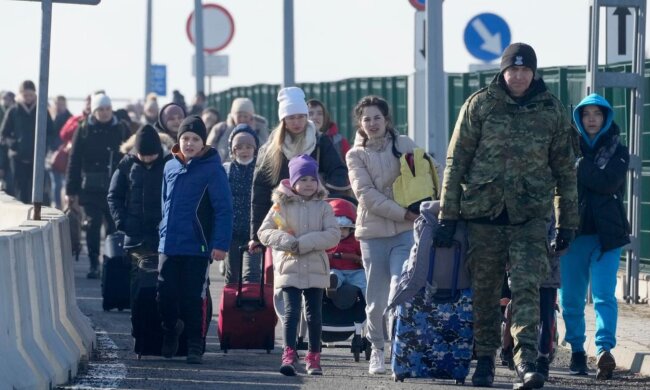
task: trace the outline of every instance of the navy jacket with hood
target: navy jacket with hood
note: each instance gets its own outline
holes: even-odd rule
[[[139,159],[136,155],[130,154],[125,155],[118,165],[112,177],[107,199],[111,214],[118,230],[124,231],[125,235],[124,247],[128,249],[142,245],[151,250],[157,250],[159,242],[158,227],[162,217],[160,200],[161,196],[161,186],[164,164],[171,156],[162,157],[162,149],[158,158],[148,166]]]
[[[580,223],[577,235],[598,235],[601,246],[601,251],[605,252],[625,245],[630,242],[629,237],[629,225],[623,203],[626,177],[629,163],[629,153],[627,148],[619,142],[620,131],[613,119],[613,110],[607,100],[597,94],[591,94],[582,100],[573,111],[573,117],[580,136],[580,148],[583,156],[577,163],[577,175]],[[600,107],[604,115],[603,126],[594,139],[590,139],[583,126],[581,117],[584,106],[595,105]]]
[[[166,163],[163,174],[162,201],[163,217],[160,226],[160,235],[159,252],[171,256],[188,256],[209,257],[212,249],[228,251],[232,233],[233,212],[230,192],[228,190],[228,180],[217,151],[212,148],[206,148],[202,155],[186,161],[177,144],[172,150],[173,158]],[[213,227],[210,232],[206,232],[202,223],[207,218]],[[211,207],[199,207],[203,200],[209,200]],[[212,215],[201,216],[201,211]]]

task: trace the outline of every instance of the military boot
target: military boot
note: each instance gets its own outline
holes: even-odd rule
[[[536,371],[535,364],[527,362],[523,362],[515,365],[515,370],[520,380],[523,389],[535,389],[542,388],[544,384],[545,380],[543,375]]]
[[[472,384],[477,387],[492,387],[494,381],[495,373],[495,360],[494,356],[478,356],[477,363],[475,371],[472,377]]]
[[[186,361],[187,364],[202,364],[202,357],[204,349],[204,345],[202,339],[193,338],[188,340],[187,344],[188,346],[188,351]]]

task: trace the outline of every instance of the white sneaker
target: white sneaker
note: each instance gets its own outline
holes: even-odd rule
[[[369,367],[368,372],[371,374],[385,374],[386,372],[384,358],[384,350],[375,349],[373,348],[371,353]]]

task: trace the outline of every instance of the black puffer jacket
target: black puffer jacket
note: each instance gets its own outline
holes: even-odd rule
[[[8,148],[9,157],[25,162],[31,163],[34,158],[34,149],[36,126],[36,107],[29,109],[22,103],[18,103],[6,112],[0,131],[2,141]],[[46,116],[46,148],[53,149],[58,136],[55,131],[53,122],[48,112]]]
[[[599,138],[593,148],[589,147],[583,138],[580,139],[580,147],[583,157],[579,160],[577,174],[580,221],[578,235],[589,235],[598,234],[602,252],[623,246],[629,243],[629,225],[623,203],[626,179],[629,162],[629,153],[627,148],[618,142],[620,131],[617,125],[612,122],[610,129]],[[595,161],[598,151],[604,148],[610,148],[615,150],[604,167],[599,167]]]
[[[272,191],[280,184],[281,180],[289,178],[288,160],[283,154],[282,168],[280,172],[278,180],[274,182],[265,171],[256,166],[253,181],[253,186],[251,206],[251,230],[250,235],[253,240],[258,241],[257,232],[272,205]],[[349,183],[347,167],[341,160],[329,137],[319,137],[317,145],[311,155],[319,163],[319,172],[324,182],[325,187],[332,192],[339,192],[343,193],[350,188]]]
[[[79,195],[81,204],[104,200],[108,191],[112,174],[122,158],[120,146],[129,136],[129,129],[114,116],[111,121],[104,123],[97,122],[92,116],[77,129],[73,137],[67,174],[66,189],[66,195]]]
[[[143,245],[157,251],[159,239],[158,226],[162,218],[161,205],[161,198],[163,171],[165,163],[171,156],[160,157],[149,166],[145,164],[134,155],[126,155],[119,163],[111,181],[107,199],[111,214],[118,230],[125,231],[125,249]]]

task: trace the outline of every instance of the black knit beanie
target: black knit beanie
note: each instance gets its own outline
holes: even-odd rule
[[[207,131],[206,127],[204,123],[200,117],[196,115],[192,115],[185,118],[182,122],[179,129],[178,134],[178,140],[180,140],[182,134],[189,131],[194,133],[198,135],[203,141],[205,146],[207,139]]]
[[[162,148],[160,138],[156,130],[152,126],[147,124],[139,128],[136,133],[135,143],[134,147],[135,151],[141,155],[147,156],[156,154],[160,153]]]
[[[500,71],[502,72],[509,67],[514,66],[524,66],[530,68],[535,74],[537,67],[537,59],[535,51],[530,45],[523,43],[513,43],[508,46],[503,53],[500,66]]]

